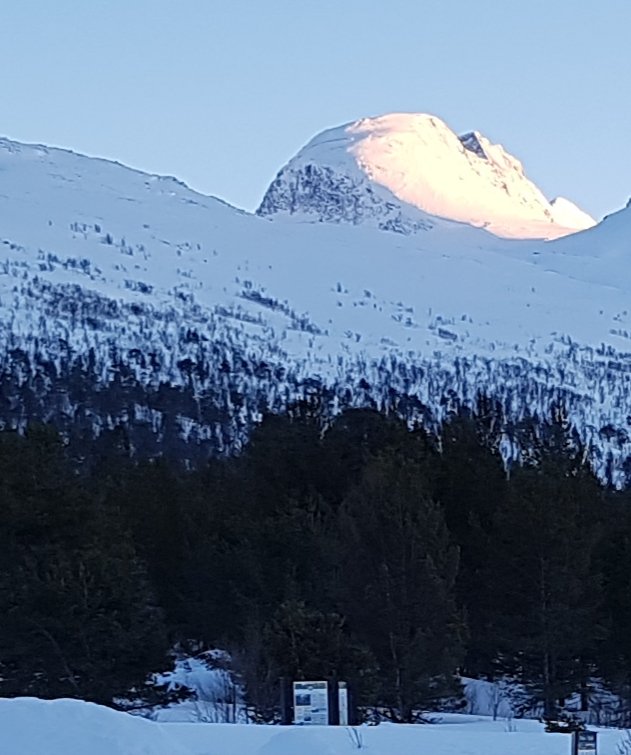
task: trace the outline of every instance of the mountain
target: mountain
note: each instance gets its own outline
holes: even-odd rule
[[[343,221],[372,224],[382,229],[409,233],[426,229],[434,224],[426,214],[483,227],[499,236],[513,238],[554,238],[593,226],[596,222],[567,199],[559,198],[550,202],[527,177],[519,160],[475,131],[458,137],[441,119],[426,114],[392,114],[361,120],[326,131],[312,139],[280,172],[268,190],[258,210],[262,216],[281,214],[304,216],[326,221]]]
[[[51,421],[80,445],[86,438],[112,442],[122,428],[136,454],[170,454],[190,461],[238,450],[264,411],[280,412],[297,400],[317,397],[326,413],[348,406],[372,406],[435,426],[460,404],[473,405],[480,393],[493,397],[502,411],[501,451],[508,460],[519,452],[518,423],[530,416],[546,417],[554,404],[562,404],[582,439],[593,445],[593,463],[602,477],[618,482],[624,480],[630,451],[628,398],[631,372],[629,297],[631,284],[624,272],[631,228],[631,208],[624,209],[589,230],[554,241],[507,240],[470,225],[439,218],[419,209],[381,205],[381,188],[371,188],[376,208],[370,222],[358,223],[359,207],[341,223],[339,200],[352,206],[354,189],[319,199],[320,216],[305,211],[300,217],[334,222],[298,222],[283,211],[257,217],[195,192],[173,178],[148,175],[111,162],[46,147],[0,140],[0,426],[22,429],[33,419]],[[384,233],[373,226],[391,223],[416,232]]]

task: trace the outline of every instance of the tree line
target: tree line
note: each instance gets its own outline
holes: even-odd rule
[[[353,683],[363,710],[378,709],[393,720],[409,721],[459,695],[458,676],[495,679],[507,676],[524,685],[523,710],[537,708],[551,717],[572,694],[586,703],[595,680],[631,702],[631,503],[628,492],[603,487],[589,468],[588,455],[558,410],[550,420],[527,419],[520,430],[524,449],[522,463],[507,470],[500,455],[501,436],[491,403],[481,401],[476,409],[454,412],[437,435],[371,410],[349,410],[329,422],[312,402],[297,405],[284,415],[267,415],[238,456],[213,460],[193,470],[173,461],[135,459],[123,434],[114,433],[85,449],[70,448],[51,427],[32,426],[24,436],[0,432],[0,694],[77,697],[119,707],[169,699],[167,692],[150,681],[150,673],[167,668],[173,647],[222,648],[229,652],[255,719],[273,722],[278,714],[278,678],[339,678]]]

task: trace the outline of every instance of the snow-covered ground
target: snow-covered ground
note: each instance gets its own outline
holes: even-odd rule
[[[570,736],[563,734],[545,734],[540,723],[523,720],[496,720],[482,717],[448,714],[437,716],[435,725],[384,725],[349,728],[341,727],[283,727],[234,724],[201,724],[157,723],[80,701],[68,700],[44,701],[32,698],[0,699],[0,752],[4,755],[351,755],[356,752],[365,752],[369,755],[530,755],[570,755]],[[617,746],[623,736],[619,730],[599,731],[599,755],[617,755]]]

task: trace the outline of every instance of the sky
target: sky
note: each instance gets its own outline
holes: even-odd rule
[[[0,134],[21,141],[43,143],[115,160],[153,173],[174,175],[202,193],[215,195],[243,209],[254,210],[277,171],[318,131],[350,121],[389,112],[427,112],[444,119],[457,133],[475,129],[512,152],[548,197],[564,195],[598,218],[625,205],[631,195],[631,44],[631,1],[623,0],[317,0],[3,0],[1,17]]]

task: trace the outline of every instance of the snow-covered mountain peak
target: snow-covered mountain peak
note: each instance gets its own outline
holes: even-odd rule
[[[507,153],[478,134],[461,139],[433,116],[394,116],[363,121],[318,136],[278,179],[278,190],[268,195],[269,213],[330,222],[270,222],[195,192],[173,178],[154,176],[105,160],[90,158],[65,150],[0,141],[0,405],[0,427],[23,428],[32,418],[55,422],[70,432],[95,435],[118,426],[128,427],[135,445],[149,453],[171,452],[185,458],[238,449],[253,421],[320,392],[332,414],[347,406],[375,406],[434,427],[458,404],[474,406],[479,394],[494,398],[508,424],[502,454],[513,459],[519,444],[511,431],[524,416],[547,416],[550,406],[562,405],[583,439],[594,447],[594,465],[603,478],[619,480],[631,451],[628,398],[631,388],[631,279],[625,274],[631,231],[631,207],[614,214],[592,229],[549,243],[505,240],[470,225],[445,220],[403,201],[377,179],[385,166],[403,141],[442,155],[447,171],[453,154],[484,176],[513,174],[519,187],[519,169],[502,164]],[[573,208],[558,199],[549,212]],[[401,231],[407,236],[375,231],[375,227]]]
[[[562,226],[586,229],[595,225],[593,218],[583,211],[573,202],[563,197],[556,197],[551,203],[553,210],[553,215],[555,222]]]
[[[493,143],[475,130],[458,137],[440,118],[426,114],[395,113],[361,120],[325,131],[314,138],[283,168],[269,188],[258,211],[260,215],[296,215],[300,218],[338,222],[367,223],[383,229],[410,233],[435,227],[436,216],[487,229],[499,236],[517,238],[556,238],[593,226],[596,221],[567,200],[555,207],[526,175],[521,162],[499,145]]]

